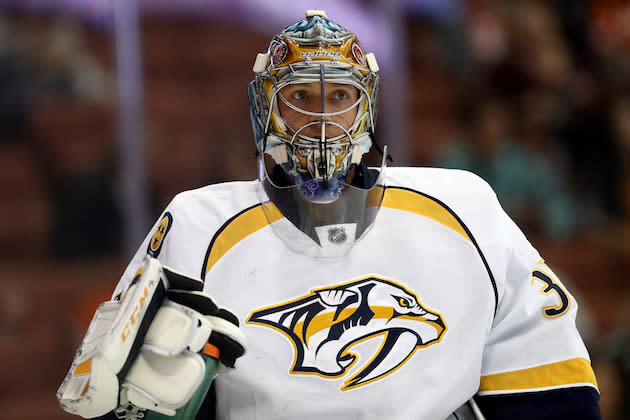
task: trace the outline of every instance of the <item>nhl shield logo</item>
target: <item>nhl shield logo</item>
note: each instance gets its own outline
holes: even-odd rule
[[[340,244],[344,243],[347,239],[347,235],[344,227],[334,227],[336,228],[332,228],[328,229],[328,238],[330,242],[336,244]]]

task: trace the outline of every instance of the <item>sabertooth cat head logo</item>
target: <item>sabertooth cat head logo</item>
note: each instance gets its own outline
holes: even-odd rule
[[[297,374],[313,374],[330,378],[338,378],[353,372],[345,381],[340,390],[348,390],[377,380],[393,372],[404,364],[418,348],[430,346],[440,341],[447,328],[440,314],[428,310],[421,305],[413,293],[390,281],[372,277],[313,291],[308,295],[290,302],[253,312],[246,322],[271,327],[283,333],[293,342],[295,349],[295,359],[290,373]],[[370,354],[361,353],[358,348],[371,340],[376,340],[377,347],[372,345]]]

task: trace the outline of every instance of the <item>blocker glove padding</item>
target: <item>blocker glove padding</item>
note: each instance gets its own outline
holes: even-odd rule
[[[203,281],[189,277],[163,266],[155,259],[148,257],[119,301],[104,302],[97,310],[69,371],[56,394],[61,405],[66,411],[88,418],[101,416],[117,408],[122,403],[170,415],[188,402],[205,377],[206,369],[201,353],[220,359],[221,372],[229,369],[245,351],[246,338],[239,328],[236,316],[224,308],[218,307],[211,297],[203,292]]]
[[[244,354],[246,346],[246,337],[239,328],[239,322],[237,317],[226,308],[217,306],[210,296],[200,291],[195,291],[179,289],[169,289],[167,292],[167,298],[171,301],[193,309],[202,314],[212,325],[212,330],[208,340],[208,345],[206,346],[205,353],[211,355],[216,354],[220,364],[219,369],[220,374],[230,368],[234,368],[236,360]],[[219,350],[217,355],[214,348]]]

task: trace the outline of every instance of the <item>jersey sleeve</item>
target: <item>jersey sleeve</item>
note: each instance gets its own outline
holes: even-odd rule
[[[513,221],[506,215],[497,202],[495,216],[496,230],[500,237],[488,247],[494,247],[494,265],[495,275],[500,279],[499,300],[495,316],[484,350],[479,394],[483,396],[534,392],[581,387],[590,387],[597,390],[597,385],[587,350],[575,325],[578,303],[552,270],[528,241]]]
[[[112,299],[116,299],[128,286],[134,275],[141,266],[144,259],[147,255],[157,259],[164,265],[168,265],[169,251],[168,243],[173,235],[171,231],[175,229],[174,225],[173,210],[173,202],[171,202],[162,213],[151,229],[134,255],[121,277],[112,295]]]

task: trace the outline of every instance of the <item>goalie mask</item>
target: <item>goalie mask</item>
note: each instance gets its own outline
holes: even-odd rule
[[[382,198],[383,188],[379,180],[383,170],[368,169],[362,161],[364,156],[372,148],[378,93],[378,67],[374,55],[366,53],[354,34],[327,18],[323,11],[307,11],[306,18],[288,27],[273,38],[266,53],[259,54],[254,65],[255,78],[248,87],[251,116],[255,139],[259,154],[259,177],[264,189],[263,200],[272,202],[275,206],[263,206],[271,223],[280,218],[271,213],[277,210],[302,232],[310,237],[322,249],[327,243],[345,250],[366,231],[374,219]],[[292,237],[288,243],[293,246],[298,238]]]

